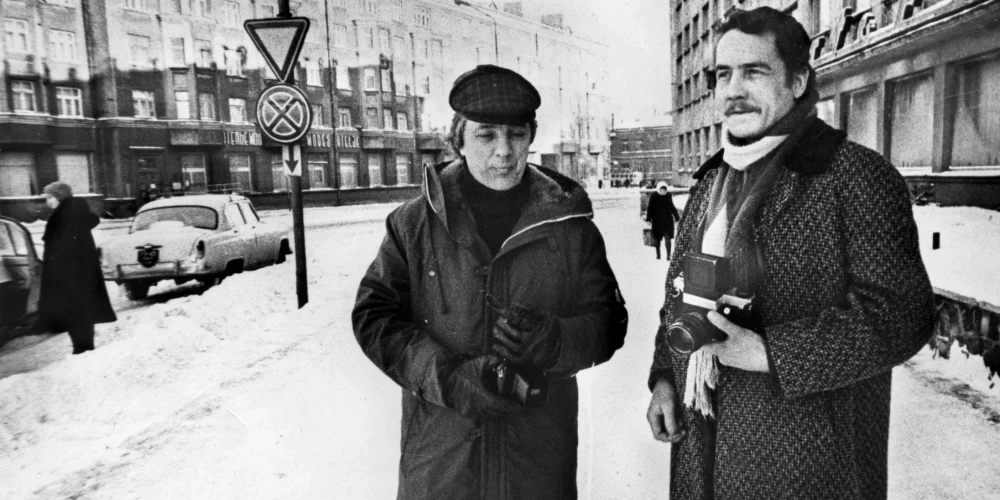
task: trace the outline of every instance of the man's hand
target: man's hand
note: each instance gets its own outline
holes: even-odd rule
[[[650,426],[653,436],[656,440],[668,443],[677,443],[685,437],[687,432],[679,415],[676,392],[672,384],[666,380],[661,379],[655,384],[647,414],[647,420]]]
[[[520,405],[510,400],[500,397],[488,389],[484,383],[488,371],[493,369],[502,362],[497,356],[488,354],[458,362],[444,380],[444,402],[446,406],[454,409],[466,417],[475,418],[494,418],[501,417],[521,409]]]
[[[551,315],[526,308],[516,304],[507,309],[497,309],[499,316],[492,331],[493,343],[493,351],[502,357],[514,363],[533,365],[544,370],[556,365],[560,351],[561,332],[558,321]]]
[[[761,336],[751,330],[736,325],[722,315],[715,311],[709,311],[707,317],[712,324],[726,333],[729,337],[724,341],[705,345],[702,349],[707,353],[714,354],[723,365],[747,371],[770,373],[764,340]]]

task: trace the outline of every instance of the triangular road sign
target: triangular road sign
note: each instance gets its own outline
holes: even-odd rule
[[[297,61],[310,25],[309,19],[300,17],[246,20],[244,26],[246,31],[272,71],[282,83],[287,82]]]

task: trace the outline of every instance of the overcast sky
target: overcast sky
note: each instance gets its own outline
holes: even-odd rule
[[[631,124],[636,119],[649,120],[654,114],[662,115],[670,110],[670,42],[669,22],[670,0],[524,0],[525,11],[555,12],[561,9],[565,14],[565,21],[575,33],[604,42],[608,47],[610,97],[619,107],[615,115],[616,125]]]

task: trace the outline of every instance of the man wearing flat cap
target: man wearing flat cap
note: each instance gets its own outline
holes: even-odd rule
[[[388,215],[386,237],[361,283],[352,317],[356,336],[365,354],[402,389],[402,431],[398,499],[576,499],[576,472],[578,390],[575,373],[608,360],[623,344],[628,318],[615,276],[607,262],[603,240],[593,221],[591,202],[580,185],[556,172],[526,162],[537,128],[535,113],[542,101],[533,85],[514,71],[486,64],[458,77],[448,99],[455,113],[449,140],[459,159],[426,169],[423,194]]]

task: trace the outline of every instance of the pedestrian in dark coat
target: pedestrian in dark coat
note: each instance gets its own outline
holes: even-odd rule
[[[388,216],[386,237],[360,285],[352,319],[359,346],[374,364],[402,388],[402,436],[397,499],[457,500],[486,499],[550,500],[573,499],[577,496],[576,478],[578,390],[575,373],[608,360],[623,343],[628,320],[614,275],[608,263],[602,238],[592,220],[592,207],[584,189],[567,176],[525,162],[537,127],[533,115],[541,101],[532,85],[511,70],[483,65],[457,79],[449,99],[457,114],[453,122],[451,143],[460,158],[426,170],[422,197],[407,202]],[[514,398],[501,397],[490,383],[501,362],[515,362],[541,371],[550,386],[544,406],[527,408]]]
[[[767,7],[734,13],[722,26],[716,49],[717,98],[724,117],[723,149],[697,170],[695,186],[679,224],[676,255],[668,270],[665,299],[649,381],[653,393],[647,416],[655,438],[671,444],[670,499],[874,499],[886,497],[892,368],[918,352],[931,336],[935,300],[918,248],[917,232],[905,182],[896,169],[880,155],[851,141],[816,117],[817,92],[808,54],[809,37],[794,18]],[[678,282],[684,261],[696,252],[732,258],[750,270],[761,322],[752,328],[740,327],[713,310],[706,318],[727,336],[687,355],[670,349],[667,339],[679,304],[692,304]]]
[[[658,183],[656,191],[650,195],[647,207],[646,221],[651,223],[651,231],[655,246],[657,259],[661,259],[660,246],[660,241],[663,240],[667,260],[671,259],[671,242],[674,236],[674,224],[680,217],[666,183],[662,181]]]
[[[85,200],[73,196],[71,186],[62,182],[54,182],[43,188],[46,204],[54,210],[48,219],[43,237],[44,245],[42,280],[39,308],[39,315],[42,328],[54,333],[69,332],[73,345],[73,355],[94,349],[94,324],[113,322],[117,319],[111,306],[101,270],[97,251],[91,231],[99,222],[99,217],[91,212]]]

